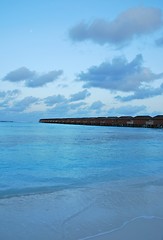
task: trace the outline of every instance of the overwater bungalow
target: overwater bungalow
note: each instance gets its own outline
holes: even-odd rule
[[[136,116],[134,117],[130,116],[110,117],[102,117],[74,118],[56,118],[44,119],[40,119],[39,122],[44,123],[67,124],[74,124],[83,125],[110,126],[115,126],[134,127],[142,127],[159,128],[163,128],[163,115],[158,115],[154,117],[148,116],[149,115],[145,116]]]

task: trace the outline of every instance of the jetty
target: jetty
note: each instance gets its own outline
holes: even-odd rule
[[[147,115],[143,116],[139,116],[131,117],[133,116],[108,117],[96,117],[76,118],[54,118],[40,119],[39,121],[40,123],[59,124],[65,124],[84,125],[103,126],[132,127],[136,127],[155,128],[163,128],[163,115],[159,115],[152,117]]]

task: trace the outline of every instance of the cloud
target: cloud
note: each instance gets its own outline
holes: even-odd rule
[[[53,108],[48,109],[46,112],[46,117],[57,117],[61,118],[70,117],[81,117],[96,116],[94,115],[100,116],[100,115],[102,116],[104,112],[102,109],[104,105],[101,101],[97,101],[93,103],[90,105],[88,105],[84,102],[79,102],[71,103],[69,101],[65,102],[56,104]]]
[[[102,107],[106,105],[104,104],[100,101],[97,101],[93,103],[92,104],[90,107],[91,111],[92,110],[98,111],[101,110]]]
[[[39,102],[39,98],[33,97],[34,96],[29,96],[27,97],[26,97],[23,99],[14,103],[13,106],[8,109],[10,111],[22,112],[26,110],[31,107],[31,105]]]
[[[160,38],[155,41],[156,45],[156,46],[161,47],[163,47],[163,37]]]
[[[0,108],[3,108],[8,106],[9,105],[9,101],[10,102],[17,98],[20,94],[21,93],[20,90],[16,89],[14,90],[10,91],[12,90],[4,91],[0,91]]]
[[[87,90],[84,90],[82,91],[71,95],[69,99],[65,98],[65,96],[58,94],[60,95],[56,95],[50,96],[48,97],[43,99],[43,102],[48,106],[52,106],[57,104],[57,106],[61,104],[68,104],[68,105],[70,109],[72,105],[73,106],[73,104],[72,104],[69,103],[75,102],[86,99],[87,97],[91,95]],[[74,106],[77,105],[79,106],[80,104],[77,103],[76,105],[75,103]]]
[[[86,103],[84,102],[79,102],[77,103],[69,104],[69,109],[70,111],[74,111],[78,112],[80,108],[81,110],[81,107],[85,107],[86,105]]]
[[[58,77],[60,77],[61,76],[63,72],[62,70],[57,70],[59,71],[51,71],[46,74],[44,74],[40,76],[36,76],[32,79],[33,78],[27,80],[29,81],[26,81],[26,86],[29,87],[35,88],[36,87],[40,87],[46,85],[46,84],[54,81],[58,79]]]
[[[78,76],[77,80],[85,82],[84,88],[85,87],[94,87],[106,89],[124,91],[124,92],[133,91],[137,90],[141,85],[143,82],[147,82],[152,81],[158,79],[163,76],[163,73],[159,74],[156,74],[152,73],[150,69],[143,67],[143,58],[141,54],[138,54],[131,62],[127,62],[127,61],[124,57],[120,57],[114,58],[112,62],[104,62],[98,66],[94,66],[89,68],[86,72],[81,72]]]
[[[97,43],[102,44],[109,43],[117,45],[121,45],[133,39],[134,37],[143,35],[148,34],[157,30],[162,26],[162,14],[161,10],[157,8],[147,7],[135,7],[123,12],[119,15],[112,21],[107,21],[103,19],[97,19],[93,21],[93,22],[89,24],[82,22],[70,29],[69,34],[70,38],[75,41],[91,40]]]
[[[16,89],[14,90],[10,91],[12,90],[4,91],[0,91],[0,99],[9,98],[7,99],[12,99],[16,97],[20,94],[20,90]]]
[[[77,108],[75,113],[74,111],[74,117],[93,117],[98,116],[98,117],[106,115],[106,113],[103,109],[103,107],[106,105],[104,104],[100,101],[96,101],[94,102],[90,105],[84,104],[80,106],[82,107]]]
[[[21,68],[15,70],[8,73],[3,79],[4,80],[12,82],[18,82],[30,79],[31,78],[34,76],[35,76],[35,72],[33,71],[31,71],[25,67],[21,67]]]
[[[158,88],[148,88],[142,89],[144,88],[139,89],[134,93],[128,96],[123,97],[119,96],[114,97],[116,98],[116,99],[121,101],[124,102],[130,101],[136,99],[143,99],[150,98],[155,96],[162,95],[163,93],[163,84]]]
[[[37,87],[41,87],[47,84],[48,83],[52,82],[58,79],[63,73],[63,71],[61,70],[51,71],[45,74],[38,74],[38,73],[34,71],[30,71],[29,69],[25,67],[21,67],[21,68],[15,70],[8,73],[3,79],[4,81],[17,82],[24,82],[25,84],[25,86],[33,88]]]
[[[74,94],[73,93],[70,97],[70,100],[68,101],[73,102],[83,100],[90,96],[91,94],[89,91],[85,90],[82,91]]]
[[[86,105],[87,104],[83,102],[75,103],[69,103],[68,101],[66,102],[55,104],[57,105],[53,108],[48,110],[49,113],[53,113],[55,115],[53,116],[60,117],[72,117],[72,113],[73,115],[74,113],[79,111],[82,107]]]
[[[142,105],[143,106],[134,106],[129,105],[125,106],[122,106],[118,108],[111,108],[108,112],[109,116],[122,116],[126,115],[127,117],[127,115],[134,116],[138,114],[144,114],[146,111],[146,106]]]
[[[47,119],[48,117],[52,118],[50,117],[56,118],[54,117],[59,118],[64,118],[69,116],[69,112],[70,108],[69,109],[69,105],[66,101],[66,103],[60,103],[56,104],[53,108],[47,109],[46,114],[47,112]]]
[[[64,97],[65,96],[58,94],[60,95],[56,95],[50,96],[44,99],[44,103],[48,106],[52,106],[58,103],[62,103],[68,100]]]

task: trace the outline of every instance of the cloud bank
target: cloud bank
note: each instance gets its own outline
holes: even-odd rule
[[[116,96],[115,98],[120,101],[125,102],[137,99],[137,100],[150,98],[153,97],[158,96],[163,94],[163,84],[161,84],[161,86],[157,88],[149,88],[151,87],[139,89],[134,93],[130,95],[124,97],[120,96]]]
[[[9,112],[10,111],[22,112],[27,110],[34,104],[39,102],[39,98],[33,97],[34,96],[29,96],[27,97],[26,97],[23,99],[15,102],[12,107],[9,108]]]
[[[15,99],[20,95],[21,91],[17,89],[13,90],[3,91],[0,91],[0,109],[2,109],[6,107],[8,107],[9,103],[13,101]]]
[[[70,29],[69,34],[70,38],[75,41],[91,40],[99,44],[110,43],[116,45],[122,45],[127,43],[135,37],[143,35],[148,34],[157,30],[162,26],[162,13],[160,9],[151,7],[135,7],[123,12],[119,15],[112,21],[107,21],[103,19],[95,19],[92,23],[88,24],[89,23],[82,22]]]
[[[143,82],[148,82],[161,78],[163,75],[163,73],[157,74],[152,73],[150,69],[148,68],[143,67],[143,58],[141,54],[138,54],[131,62],[127,62],[126,58],[122,57],[118,57],[114,59],[111,63],[109,62],[104,62],[98,66],[93,66],[88,69],[87,72],[81,72],[78,76],[77,81],[81,81],[85,82],[84,87],[91,88],[89,87],[94,87],[112,90],[117,91],[129,92],[130,91],[136,91],[140,87]]]
[[[0,92],[0,99],[6,99],[4,98],[11,99],[12,99],[16,97],[20,94],[20,90],[16,89],[15,90],[1,91]]]
[[[109,116],[122,116],[127,115],[134,116],[138,114],[142,114],[143,112],[143,115],[146,111],[146,106],[143,105],[139,106],[125,105],[127,106],[123,106],[116,108],[111,108],[108,112]]]
[[[38,73],[34,71],[30,71],[29,69],[25,67],[21,67],[21,68],[15,70],[8,73],[3,79],[4,81],[17,82],[24,82],[26,87],[36,88],[37,87],[41,87],[47,84],[48,83],[52,82],[58,79],[63,73],[63,72],[64,71],[60,70],[51,71],[45,74],[38,74]]]
[[[112,108],[108,110],[109,106],[105,105],[102,101],[96,101],[90,104],[83,101],[77,101],[71,102],[70,99],[72,98],[66,98],[62,95],[56,95],[50,96],[46,98],[38,98],[31,96],[26,97],[20,100],[17,100],[18,93],[16,89],[15,92],[12,93],[13,97],[12,101],[5,105],[0,104],[1,108],[0,109],[1,116],[1,120],[12,119],[10,120],[20,121],[24,120],[28,121],[31,120],[37,121],[41,118],[64,117],[81,117],[104,116],[131,115],[144,114],[146,111],[146,106],[133,106],[129,105],[123,106],[116,108]],[[42,110],[35,110],[36,105],[42,105],[43,102],[46,106],[46,109]],[[9,92],[0,92],[0,98],[1,96],[0,102],[5,95],[7,100],[9,96]],[[80,96],[80,91],[79,94]]]

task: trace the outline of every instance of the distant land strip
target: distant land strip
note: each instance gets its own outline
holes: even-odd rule
[[[77,118],[54,118],[40,119],[39,122],[42,123],[61,124],[66,124],[83,125],[102,126],[110,126],[129,127],[137,127],[156,128],[163,128],[163,115],[158,115],[154,117],[148,116],[136,116],[134,117],[130,116],[112,117],[97,117]]]
[[[13,123],[14,121],[2,120],[0,120],[0,122],[5,123]]]

